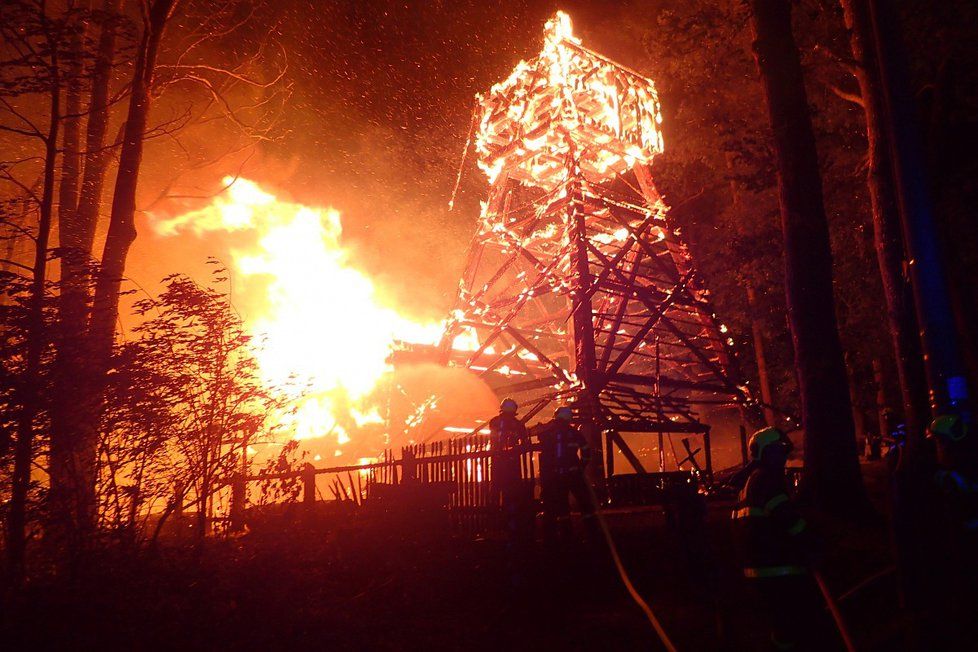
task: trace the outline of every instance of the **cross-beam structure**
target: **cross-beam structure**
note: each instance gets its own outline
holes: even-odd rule
[[[735,371],[729,335],[715,315],[707,291],[651,177],[648,164],[664,149],[659,105],[653,81],[584,47],[572,32],[568,16],[560,13],[546,25],[544,46],[538,58],[518,64],[510,76],[479,97],[476,151],[490,185],[440,348],[441,362],[466,368],[479,375],[500,395],[511,395],[527,407],[524,416],[567,404],[595,447],[616,444],[638,471],[643,467],[620,433],[707,433],[709,428],[698,419],[697,409],[706,405],[745,403],[750,397]]]

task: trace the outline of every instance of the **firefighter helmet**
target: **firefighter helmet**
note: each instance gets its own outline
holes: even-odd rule
[[[567,422],[571,421],[573,416],[571,408],[566,406],[561,407],[557,408],[554,415],[555,419]]]
[[[939,439],[946,442],[957,442],[962,440],[967,436],[968,432],[967,425],[961,417],[957,415],[943,415],[934,419],[928,426],[928,433],[930,437]]]
[[[790,440],[783,431],[778,428],[772,427],[768,427],[757,431],[751,437],[749,443],[749,447],[751,458],[755,460],[760,460],[765,449],[773,444],[782,445],[785,449],[786,453],[791,451],[793,446]]]
[[[500,410],[504,413],[515,414],[518,409],[518,404],[514,399],[510,398],[505,398],[500,405]]]

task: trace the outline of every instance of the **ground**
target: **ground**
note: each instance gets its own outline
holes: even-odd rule
[[[166,549],[137,557],[108,555],[70,587],[37,582],[10,609],[4,619],[14,649],[163,649],[496,650],[661,649],[641,612],[629,598],[604,550],[577,545],[555,554],[538,549],[515,574],[508,563],[504,544],[496,538],[449,537],[435,522],[361,518],[329,527],[319,524],[258,528],[240,538],[210,542],[200,550]],[[607,515],[625,566],[680,650],[765,650],[766,630],[753,598],[738,578],[730,549],[728,503],[712,502],[699,550],[689,545],[660,508],[612,511]],[[827,542],[826,579],[837,596],[889,565],[885,519],[868,517],[859,525],[822,529]],[[861,650],[892,649],[898,637],[893,574],[885,574],[840,602]],[[826,613],[821,613],[822,638],[813,649],[842,649]],[[697,557],[714,561],[704,566]]]

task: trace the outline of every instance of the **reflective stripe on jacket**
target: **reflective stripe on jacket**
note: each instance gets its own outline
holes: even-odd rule
[[[750,578],[763,578],[782,577],[796,575],[804,575],[807,571],[806,567],[795,565],[781,565],[783,566],[751,567],[744,567],[743,572],[744,576]]]
[[[796,510],[787,492],[787,486],[782,472],[758,466],[750,475],[740,494],[738,504],[731,514],[735,531],[735,538],[745,575],[752,578],[785,576],[804,572],[804,536],[808,524]]]

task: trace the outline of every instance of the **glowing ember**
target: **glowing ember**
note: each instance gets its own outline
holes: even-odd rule
[[[231,248],[232,301],[244,309],[245,326],[259,343],[256,352],[261,373],[267,385],[282,389],[294,400],[295,411],[280,417],[296,439],[331,438],[337,456],[354,429],[383,422],[372,395],[389,368],[388,358],[397,341],[436,344],[443,330],[443,323],[420,323],[381,303],[373,283],[365,274],[353,266],[341,242],[342,228],[340,215],[336,210],[310,207],[277,199],[250,180],[225,178],[228,188],[204,208],[155,222],[158,233],[171,236],[186,229],[198,235],[209,233],[239,234],[249,244]],[[464,339],[467,347],[478,346],[471,334]]]

